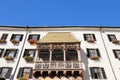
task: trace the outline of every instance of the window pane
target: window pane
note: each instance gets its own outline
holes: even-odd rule
[[[63,61],[64,59],[63,55],[63,51],[61,49],[57,49],[53,51],[52,54],[52,60],[59,61]]]
[[[15,39],[16,41],[20,41],[21,35],[16,35]]]
[[[8,56],[13,57],[14,57],[15,51],[10,51],[8,55]]]
[[[66,59],[67,61],[74,60],[78,60],[78,56],[77,51],[73,49],[74,50],[70,49],[72,50],[67,50],[66,53]]]
[[[39,55],[39,59],[42,61],[49,61],[50,53],[48,49],[42,49],[41,51],[40,49]]]
[[[32,51],[28,51],[30,52],[28,53],[30,57],[33,57],[34,55],[34,51],[30,50]]]
[[[36,41],[38,36],[37,35],[33,35],[32,38],[32,39],[36,39]]]
[[[89,50],[90,56],[97,56],[96,50],[95,49],[91,50],[93,49]]]
[[[5,77],[9,69],[7,68],[3,68],[1,74],[2,77]]]

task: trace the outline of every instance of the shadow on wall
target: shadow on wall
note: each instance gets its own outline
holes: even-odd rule
[[[80,51],[81,54],[81,58],[84,65],[83,78],[83,80],[90,80],[89,75],[90,77],[89,73],[88,62],[87,54],[83,51],[82,47]]]

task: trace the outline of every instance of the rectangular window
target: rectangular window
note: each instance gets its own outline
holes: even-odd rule
[[[9,34],[3,34],[1,38],[2,39],[6,40],[8,35]]]
[[[52,60],[55,61],[63,61],[64,60],[63,51],[62,49],[54,49],[52,52]]]
[[[84,40],[89,42],[93,42],[96,41],[95,35],[93,34],[84,34]]]
[[[109,41],[116,44],[119,43],[119,42],[114,34],[108,34],[108,37]]]
[[[11,40],[20,41],[22,41],[23,35],[21,34],[13,34],[11,38]]]
[[[14,58],[14,56],[15,58],[18,50],[19,49],[7,49],[4,55],[4,58],[6,56]]]
[[[0,57],[2,57],[4,49],[1,49],[0,47]]]
[[[49,61],[50,53],[49,49],[41,49],[39,52],[39,54],[38,57],[39,55],[39,59],[42,63],[42,61]]]
[[[39,34],[30,34],[28,40],[39,40],[40,36]]]
[[[115,58],[118,58],[120,61],[120,50],[116,49],[117,50],[113,50]]]
[[[100,67],[90,67],[91,78],[96,79],[106,79],[107,78],[105,73],[104,68]]]
[[[12,68],[10,67],[4,67],[0,68],[0,76],[5,78],[9,79],[12,71]]]
[[[34,49],[25,49],[25,51],[23,57],[27,56],[32,57],[36,56],[35,55],[36,50]]]
[[[98,59],[99,59],[100,55],[100,53],[98,49],[91,49],[87,48],[87,56],[93,60]]]
[[[30,78],[32,78],[32,67],[26,67],[22,68],[22,66],[19,70],[17,77],[17,78],[21,77],[25,77],[26,75]]]
[[[78,58],[78,55],[76,49],[67,49],[66,54],[66,60],[69,61],[73,61],[71,60],[75,61],[76,60],[77,62]]]

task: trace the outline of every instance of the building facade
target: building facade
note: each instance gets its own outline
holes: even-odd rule
[[[1,26],[0,29],[0,76],[1,80],[4,78],[7,80],[119,80],[120,78],[120,28],[118,27],[113,27],[87,26],[67,26],[45,27],[33,27],[5,26]]]

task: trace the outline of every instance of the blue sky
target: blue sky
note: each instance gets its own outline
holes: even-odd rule
[[[66,26],[70,25],[81,26],[85,25],[88,26],[88,25],[92,26],[100,26],[98,25],[107,26],[120,26],[120,0],[0,0],[0,25],[11,25],[24,26],[28,25],[29,26]]]

